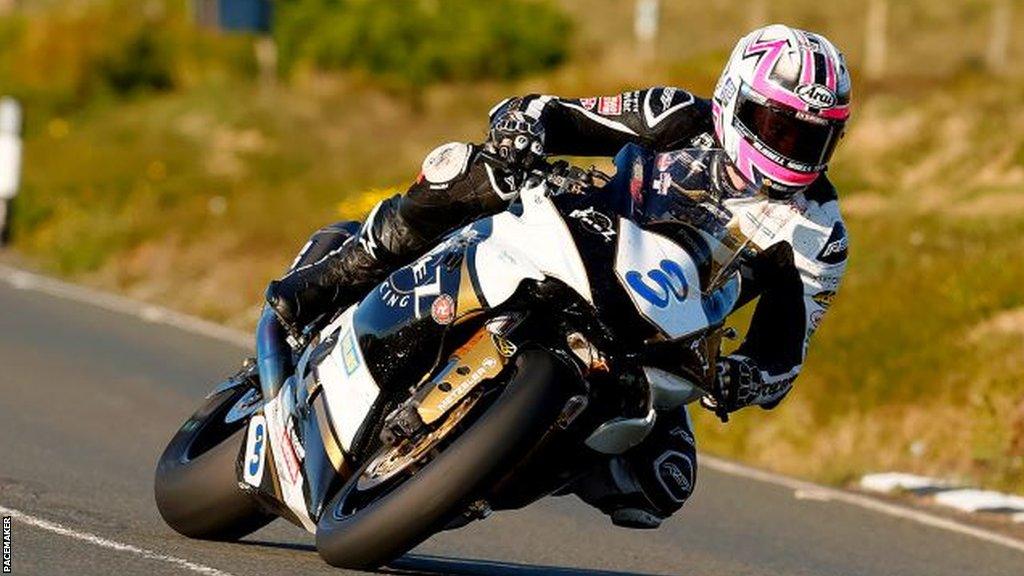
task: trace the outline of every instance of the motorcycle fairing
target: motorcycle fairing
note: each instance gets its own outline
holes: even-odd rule
[[[449,294],[456,303],[456,322],[482,309],[471,258],[477,241],[489,233],[489,221],[480,222],[459,231],[415,262],[398,270],[355,306],[351,306],[320,331],[299,360],[296,373],[263,408],[269,434],[269,447],[264,451],[268,466],[258,491],[282,507],[283,516],[311,532],[333,485],[347,478],[352,450],[364,441],[385,406],[389,390],[419,381],[423,368],[432,366],[447,327],[432,318],[431,309],[435,299]],[[435,403],[452,403],[441,397]],[[436,347],[424,344],[435,341]]]
[[[644,230],[630,220],[622,218],[619,223],[618,241],[614,268],[619,280],[639,313],[658,328],[669,338],[674,340],[706,328],[709,324],[701,300],[701,284],[696,264],[687,252],[676,243],[658,234]]]
[[[491,220],[485,219],[454,233],[432,250],[412,263],[394,272],[359,303],[353,319],[359,348],[368,360],[369,369],[383,390],[403,390],[419,381],[424,369],[434,365],[442,344],[444,333],[450,324],[457,324],[485,307],[484,300],[476,284],[473,257],[479,242],[489,234]],[[454,306],[454,312],[441,317],[434,308],[437,303]]]
[[[282,407],[282,401],[288,390],[283,389],[281,394],[273,398],[264,405],[264,410],[270,435],[271,451],[278,484],[280,502],[286,506],[292,519],[308,531],[315,532],[316,525],[310,515],[307,507],[306,488],[302,461],[305,451],[295,436],[294,425],[289,415]]]
[[[491,218],[491,234],[478,245],[474,255],[476,277],[486,304],[492,308],[506,301],[525,279],[541,280],[552,278],[558,279],[574,290],[587,302],[593,304],[594,301],[587,272],[572,235],[558,210],[546,193],[544,184],[522,190],[520,197],[523,208],[520,217],[506,211]]]
[[[353,322],[355,308],[351,307],[327,328],[334,328],[328,333],[330,338],[337,334],[337,339],[331,351],[315,366],[316,376],[332,418],[341,448],[345,451],[350,450],[366,416],[380,395],[381,390],[369,368],[358,343],[356,329]]]
[[[315,531],[317,517],[331,486],[349,466],[344,454],[359,435],[381,392],[358,345],[353,319],[356,307],[352,306],[323,329],[299,361],[297,373],[288,379],[278,394],[264,405],[263,410],[269,434],[269,448],[265,451],[268,467],[259,491],[284,507],[283,511],[288,519],[311,532]]]

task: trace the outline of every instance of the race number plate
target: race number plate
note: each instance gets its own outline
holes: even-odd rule
[[[640,314],[670,338],[675,339],[688,335],[707,327],[708,323],[701,301],[701,290],[698,272],[695,263],[688,253],[675,243],[660,235],[642,229],[630,220],[620,218],[620,230],[616,254],[615,271],[617,276]]]

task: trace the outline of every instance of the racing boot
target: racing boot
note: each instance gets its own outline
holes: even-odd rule
[[[623,457],[614,457],[603,467],[577,481],[571,489],[580,499],[609,516],[613,524],[623,527],[638,529],[653,529],[659,527],[663,519],[670,513],[660,510],[647,496],[637,481],[629,464]]]
[[[311,264],[297,267],[281,278],[269,283],[265,296],[268,303],[285,327],[295,334],[325,313],[358,300],[402,263],[402,257],[412,254],[423,245],[423,241],[408,227],[397,212],[401,197],[397,195],[380,203],[373,209],[357,235],[349,237],[342,245]]]
[[[389,271],[364,249],[354,236],[338,249],[316,262],[293,270],[278,280],[270,282],[266,291],[266,299],[284,325],[295,331],[313,322],[317,317],[330,309],[355,300],[381,279]]]

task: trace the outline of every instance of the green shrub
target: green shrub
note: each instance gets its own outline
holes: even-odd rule
[[[256,72],[250,38],[244,35],[220,35],[198,29],[192,22],[183,2],[176,0],[159,0],[143,3],[132,0],[93,0],[88,2],[59,2],[24,13],[0,17],[0,85],[5,93],[15,95],[34,108],[51,109],[59,113],[110,97],[120,98],[142,92],[162,92],[195,82],[203,76],[231,74],[251,78]]]
[[[323,70],[346,69],[361,71],[398,85],[414,87],[450,80],[507,79],[557,66],[566,59],[571,29],[570,20],[557,8],[544,0],[492,0],[485,2],[470,0],[282,0],[278,5],[275,29],[282,69],[287,72],[300,64]]]
[[[159,91],[171,89],[174,85],[173,70],[173,60],[167,43],[161,43],[159,37],[159,29],[156,25],[148,23],[132,31],[128,38],[113,51],[97,60],[96,69],[99,81],[118,94],[126,94],[142,89],[150,89]]]

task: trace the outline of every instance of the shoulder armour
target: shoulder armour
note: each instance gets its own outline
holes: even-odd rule
[[[427,155],[422,164],[422,174],[427,182],[437,184],[446,183],[462,175],[466,172],[472,149],[470,145],[462,142],[451,142],[437,147]]]
[[[642,110],[647,126],[653,128],[673,113],[693,103],[695,99],[691,93],[675,87],[657,87],[646,90]]]

